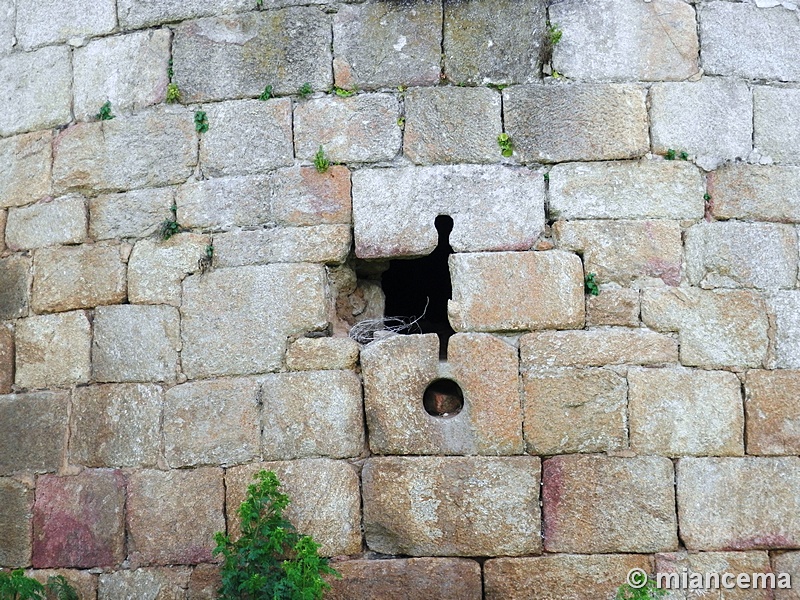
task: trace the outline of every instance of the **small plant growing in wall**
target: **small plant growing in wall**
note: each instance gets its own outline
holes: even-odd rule
[[[326,156],[322,145],[320,145],[318,150],[314,158],[314,165],[316,169],[319,173],[326,173],[330,166],[330,160]]]
[[[502,157],[511,157],[513,154],[513,143],[510,137],[506,133],[502,133],[498,135],[497,141],[501,151]]]
[[[107,100],[101,107],[98,114],[96,115],[96,119],[102,121],[110,120],[116,118],[112,113],[111,102]]]
[[[198,133],[206,133],[209,128],[209,123],[206,112],[197,110],[195,113],[194,118],[195,128]]]
[[[598,296],[600,292],[599,287],[596,281],[596,273],[590,273],[585,276],[585,293],[589,294],[593,296]]]
[[[298,94],[301,98],[305,99],[313,94],[313,89],[310,83],[306,82],[298,90]]]
[[[356,94],[357,92],[355,89],[351,90],[334,86],[333,91],[337,97],[347,98]]]
[[[176,83],[169,83],[167,87],[166,98],[166,103],[172,104],[179,103],[181,99],[181,93]]]
[[[213,261],[214,249],[213,242],[205,247],[204,253],[202,257],[198,260],[198,268],[201,273],[207,272],[211,268]]]
[[[178,224],[176,215],[177,207],[174,203],[171,207],[171,216],[160,224],[158,231],[159,237],[164,240],[168,240],[173,236],[182,231],[182,227]]]
[[[266,101],[272,98],[273,96],[273,88],[271,85],[267,85],[266,87],[265,85],[264,91],[259,95],[258,99],[262,101]]]
[[[77,592],[62,575],[51,576],[44,585],[32,578],[25,576],[22,569],[10,571],[0,571],[0,600],[46,600],[53,597],[57,600],[79,600]]]
[[[648,578],[645,572],[637,569],[633,569],[628,576],[629,581],[619,587],[614,600],[657,600],[663,598],[666,594],[666,590],[658,587],[655,580]]]

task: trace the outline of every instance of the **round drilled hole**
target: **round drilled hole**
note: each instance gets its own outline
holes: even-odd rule
[[[462,410],[464,403],[464,398],[463,393],[460,387],[456,382],[449,379],[437,379],[428,385],[423,396],[423,405],[427,413],[436,417],[449,417],[457,415]]]

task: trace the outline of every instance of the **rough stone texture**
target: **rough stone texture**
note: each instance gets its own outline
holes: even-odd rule
[[[491,559],[484,564],[485,599],[490,600],[534,600],[541,597],[550,600],[572,600],[578,598],[612,598],[631,569],[637,568],[649,573],[651,560],[646,556],[636,555],[609,555],[591,556],[569,555],[549,555],[540,557],[507,558]]]
[[[214,260],[216,266],[223,267],[288,262],[341,263],[347,259],[351,248],[351,230],[349,225],[318,225],[320,226],[277,228],[237,231],[220,234],[214,238]]]
[[[166,459],[171,468],[176,468],[206,464],[217,465],[230,465],[249,461],[260,457],[259,444],[259,404],[258,383],[252,379],[225,379],[220,380],[192,382],[173,387],[165,393],[163,430]]]
[[[279,94],[294,94],[304,83],[310,83],[314,91],[331,88],[331,31],[328,17],[316,7],[293,7],[267,12],[251,12],[225,17],[201,19],[177,25],[173,47],[174,81],[179,87],[186,102],[259,96],[267,85],[273,86],[273,92]]]
[[[390,554],[445,556],[491,556],[499,554],[511,556],[541,552],[540,519],[538,504],[540,480],[540,460],[536,457],[387,457],[369,459],[362,471],[365,534],[368,547],[373,551]]]
[[[116,26],[116,9],[114,0],[76,0],[66,3],[49,0],[38,2],[34,0],[17,0],[16,21],[16,34],[20,45],[26,50],[38,46],[66,41],[71,38],[87,37],[110,33]]]
[[[680,283],[682,254],[681,230],[678,223],[671,221],[559,221],[553,227],[558,247],[583,253],[585,273],[595,273],[597,283],[613,282],[624,286],[633,285],[637,286],[662,285],[676,286]]]
[[[628,393],[630,440],[632,450],[640,454],[667,456],[702,456],[709,455],[740,456],[744,454],[744,418],[739,378],[728,372],[673,368],[669,369],[629,369],[628,374]]]
[[[125,480],[121,472],[112,470],[85,470],[76,476],[62,477],[54,475],[43,475],[38,478],[36,488],[36,499],[33,512],[33,548],[32,563],[35,568],[76,567],[81,568],[118,566],[125,558],[124,548],[125,528],[124,524]]]
[[[343,88],[374,89],[383,87],[431,85],[438,83],[440,76],[442,17],[442,6],[439,0],[428,0],[413,4],[373,2],[343,5],[333,18],[333,47],[334,51],[333,68],[335,85]]]
[[[44,569],[40,570],[28,571],[27,575],[34,578],[44,585],[50,577],[62,575],[68,582],[77,591],[79,600],[95,600],[97,596],[98,577],[94,574],[88,571],[77,570],[73,569]]]
[[[206,249],[211,243],[211,237],[202,235],[187,233],[180,233],[165,241],[148,239],[138,241],[131,252],[128,265],[128,297],[130,302],[145,304],[167,304],[178,307],[181,303],[181,283],[186,276],[200,270],[199,261],[206,256]]]
[[[493,455],[519,454],[522,450],[522,424],[518,376],[518,361],[516,349],[499,339],[487,334],[457,334],[449,339],[447,363],[439,364],[439,338],[434,334],[408,336],[400,335],[372,343],[364,348],[361,355],[365,394],[365,405],[370,447],[375,454],[472,454]],[[464,394],[464,407],[458,414],[445,417],[428,415],[423,405],[423,396],[427,386],[439,378],[453,379]]]
[[[75,388],[71,417],[70,462],[88,467],[154,467],[160,455],[162,404],[162,390],[159,386],[140,384],[110,384]]]
[[[21,135],[0,140],[0,169],[5,175],[0,181],[0,207],[20,206],[42,198],[48,195],[51,189],[52,135],[49,131]]]
[[[52,200],[46,200],[29,206],[9,209],[6,230],[6,244],[13,250],[24,250],[60,244],[78,244],[86,240],[88,220],[84,198],[78,195],[71,195]]]
[[[291,497],[291,503],[284,513],[298,531],[311,536],[321,545],[320,552],[321,556],[352,555],[362,551],[361,526],[361,501],[358,475],[354,467],[345,462],[328,459],[303,459],[295,461],[258,463],[239,466],[226,470],[226,505],[228,509],[228,531],[235,538],[239,538],[240,522],[235,510],[245,499],[247,487],[253,482],[253,476],[262,469],[275,472],[281,484],[281,491]]]
[[[704,213],[703,196],[706,189],[700,171],[692,164],[682,161],[667,161],[643,160],[637,161],[563,164],[554,166],[549,172],[549,214],[551,218],[568,219],[700,219]]]
[[[800,110],[800,89],[786,89],[757,86],[753,90],[754,114],[754,145],[762,153],[770,157],[777,163],[800,163],[800,126],[796,123],[794,118]],[[795,25],[800,30],[800,20],[796,20]]]
[[[164,23],[220,14],[242,11],[252,9],[254,5],[252,0],[118,0],[117,8],[120,25],[123,29],[134,29]]]
[[[795,12],[779,6],[765,10],[749,3],[710,2],[703,4],[699,11],[700,33],[702,40],[702,65],[706,73],[752,79],[791,81],[800,80],[800,67],[796,59],[800,51],[800,25]]]
[[[262,383],[260,401],[263,405],[261,424],[263,457],[268,460],[283,460],[324,456],[335,458],[347,458],[357,456],[364,450],[363,407],[361,397],[361,382],[356,374],[345,371],[314,371],[299,373],[283,373],[264,376]]]
[[[360,348],[357,342],[349,338],[339,337],[326,337],[324,338],[300,338],[290,345],[286,354],[286,365],[289,370],[298,371],[329,370],[343,370],[354,369],[358,361]]]
[[[174,196],[173,188],[158,188],[154,189],[137,190],[124,193],[102,195],[89,199],[89,234],[94,240],[136,238],[143,238],[154,234],[162,222],[171,216],[170,211]]]
[[[15,41],[14,30],[15,0],[0,0],[0,54],[5,54],[11,51]]]
[[[587,4],[577,0],[569,0],[552,5],[548,19],[563,31],[563,36],[553,50],[553,68],[568,78],[582,80],[641,81],[684,80],[698,72],[698,42],[694,7],[679,0],[657,0],[647,3],[630,0],[604,0]]]
[[[0,59],[0,137],[28,131],[44,129],[65,124],[70,121],[71,89],[71,74],[69,48],[62,46],[45,48],[32,52],[19,52]],[[48,17],[42,23],[51,22]],[[48,6],[54,3],[48,2]]]
[[[725,166],[709,174],[708,181],[708,192],[713,201],[713,215],[719,219],[738,219],[800,223],[800,167],[784,166],[763,166],[734,163]]]
[[[648,456],[629,458],[619,458],[599,456],[570,455],[553,457],[543,463],[543,512],[545,549],[549,552],[600,553],[631,552],[645,553],[675,550],[678,544],[674,494],[674,476],[672,462],[665,457]]]
[[[405,96],[405,129],[403,139],[403,151],[405,156],[416,164],[445,163],[488,163],[500,161],[501,153],[496,137],[502,130],[500,94],[490,88],[432,87],[411,89]],[[457,6],[466,6],[471,3],[461,3]]]
[[[694,288],[677,288],[668,290],[645,289],[642,299],[642,320],[647,326],[660,331],[677,331],[679,335],[680,361],[683,365],[707,368],[732,367],[760,367],[766,358],[768,342],[767,336],[768,324],[764,300],[754,292],[742,290],[707,291]]]
[[[80,124],[70,127],[56,136],[53,144],[54,152],[53,178],[57,192],[73,190],[116,191],[134,188],[155,187],[183,182],[191,174],[197,162],[197,145],[192,113],[182,108],[160,107],[147,110],[132,116],[118,116],[113,120]]]
[[[491,83],[533,83],[538,80],[540,69],[540,57],[545,31],[546,13],[545,2],[538,0],[531,2],[480,0],[460,2],[444,0],[444,71],[449,81],[458,84],[466,83],[480,85]]]
[[[205,109],[209,123],[209,130],[201,135],[200,158],[203,173],[208,177],[217,177],[229,175],[247,175],[293,164],[291,99],[275,99],[266,102],[255,100],[242,100],[209,105]]]
[[[793,584],[797,581],[800,576],[800,552],[788,552],[776,555],[773,559],[773,571],[776,573],[789,573]],[[793,585],[794,589],[782,589],[773,591],[775,600],[796,600],[799,596],[796,585]]]
[[[141,109],[164,101],[169,80],[167,71],[170,55],[171,34],[167,28],[140,32],[96,40],[74,51],[74,111],[76,119],[87,120],[95,117],[103,104],[107,101],[111,103],[114,114]]]
[[[453,293],[452,300],[448,301],[448,312],[451,325],[458,331],[514,331],[534,329],[579,328],[584,324],[583,270],[579,256],[556,250],[547,252],[454,254],[449,258]]]
[[[745,409],[747,418],[746,445],[748,454],[765,455],[800,455],[800,392],[800,371],[778,370],[776,371],[751,371],[747,373],[745,384]]]
[[[5,230],[7,218],[7,209],[0,209],[0,255],[4,254],[6,249],[5,240]]]
[[[133,567],[146,565],[193,564],[212,561],[213,533],[225,530],[223,471],[218,468],[207,467],[190,470],[172,470],[168,471],[146,470],[135,472],[129,477],[127,503],[127,525],[129,558]]]
[[[342,98],[333,96],[314,99],[298,104],[294,112],[294,138],[297,157],[306,160],[313,160],[321,145],[328,160],[335,162],[379,162],[393,159],[400,150],[402,134],[398,122],[400,107],[395,96],[388,94],[360,94],[349,98]]]
[[[131,570],[123,570],[112,573],[103,574],[99,575],[98,600],[140,600],[144,599],[163,600],[186,600],[186,589],[189,583],[190,568],[150,568]]]
[[[175,381],[180,341],[180,319],[177,309],[167,306],[120,305],[98,307],[94,312],[93,375],[98,382]]]
[[[654,84],[650,91],[650,108],[652,148],[655,153],[664,154],[670,149],[684,151],[697,156],[697,163],[707,169],[713,169],[721,162],[738,158],[746,158],[751,150],[753,114],[751,92],[743,81],[717,78],[704,78],[696,82],[671,82]]]
[[[771,367],[795,369],[800,368],[800,292],[794,291],[778,291],[770,294],[767,299],[767,303],[771,316],[774,320],[774,357],[771,361]]]
[[[371,560],[349,560],[332,564],[341,574],[341,579],[329,579],[332,587],[324,596],[329,600],[367,600],[379,598],[385,600],[397,600],[415,598],[435,598],[439,600],[478,600],[482,599],[481,569],[479,563],[472,560],[453,558],[411,558],[405,559]]]
[[[617,84],[574,84],[516,86],[503,90],[503,98],[505,129],[512,139],[516,153],[523,162],[559,162],[575,160],[610,160],[640,157],[648,151],[648,127],[644,90],[635,85]]]
[[[243,177],[223,177],[191,182],[179,187],[176,194],[177,220],[183,227],[217,230],[226,230],[236,226],[253,226],[270,223],[272,219],[270,178],[267,174]]]
[[[523,372],[524,416],[524,433],[527,452],[531,454],[548,455],[584,452],[600,452],[620,450],[627,446],[626,405],[627,390],[624,378],[609,370],[601,369],[568,369],[546,370],[537,369]]]
[[[200,564],[192,571],[189,582],[187,600],[215,600],[219,597],[217,593],[221,586],[221,578],[220,567],[216,565],[206,564]]]
[[[800,542],[800,513],[797,508],[800,495],[800,460],[796,457],[726,457],[720,458],[684,458],[677,462],[677,501],[682,540],[688,550],[746,550],[764,548],[796,548]]]
[[[427,255],[435,249],[439,237],[433,222],[438,215],[445,214],[453,217],[454,225],[448,241],[455,252],[473,252],[487,250],[528,250],[544,227],[544,183],[539,173],[501,166],[450,166],[359,170],[353,174],[353,211],[356,251],[358,258],[370,258]]]
[[[587,295],[586,310],[586,322],[589,327],[604,326],[616,326],[639,327],[640,299],[638,290],[626,288],[615,288],[603,287],[598,296]]]
[[[29,305],[29,291],[31,283],[31,259],[25,256],[13,255],[5,258],[0,258],[0,281],[4,282],[0,290],[0,319],[12,319],[27,316]]]
[[[678,343],[673,338],[644,329],[614,328],[600,328],[602,329],[571,331],[546,331],[527,334],[520,338],[520,349],[522,367],[598,366],[618,364],[630,364],[653,365],[678,362]]]
[[[33,263],[35,275],[32,288],[32,308],[36,313],[55,312],[119,303],[126,299],[126,267],[123,261],[121,247],[117,244],[99,243],[68,247],[58,247],[41,249],[36,252]]]
[[[763,587],[762,580],[758,580],[759,590],[753,583],[754,573],[772,573],[769,556],[766,552],[714,552],[692,553],[681,551],[673,553],[664,553],[655,555],[655,572],[665,574],[660,587],[669,587],[675,590],[670,592],[667,598],[683,598],[692,599],[708,594],[714,597],[736,600],[772,600],[773,592]],[[715,589],[710,586],[707,590],[688,587],[686,591],[677,590],[683,577],[692,578],[696,574],[700,574],[703,578],[712,573],[718,573],[721,581]],[[725,589],[722,579],[725,573],[734,574],[734,579],[727,584],[735,583],[735,577],[742,573],[746,574],[750,581],[751,588],[741,588]],[[675,573],[679,579],[668,578]],[[712,587],[715,580],[710,579]],[[777,591],[774,597],[778,597]]]
[[[5,326],[0,326],[0,394],[6,394],[10,393],[14,380],[14,337],[13,330]]]
[[[67,414],[68,394],[59,392],[40,392],[34,393],[0,396],[0,475],[6,475],[19,470],[30,470],[36,472],[56,471],[61,462],[61,457],[66,445]]]
[[[75,311],[58,314],[34,316],[16,321],[16,385],[22,388],[39,388],[67,386],[86,382],[90,379],[91,363],[90,359],[92,334],[88,315],[83,311]]]
[[[9,567],[21,567],[29,565],[32,551],[32,541],[31,516],[34,497],[34,490],[13,479],[4,477],[0,479],[0,564]]]
[[[797,233],[790,225],[733,222],[721,223],[717,222],[711,223],[701,222],[685,232],[685,255],[687,279],[691,285],[704,288],[733,287],[769,289],[776,288],[794,288],[797,282],[798,256]]]
[[[314,167],[297,167],[277,170],[271,177],[272,208],[273,218],[280,224],[299,226],[306,226],[324,224],[352,224],[350,172],[345,166],[333,165],[324,173],[319,173]]]

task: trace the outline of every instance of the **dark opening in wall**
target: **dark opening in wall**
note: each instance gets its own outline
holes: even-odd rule
[[[440,358],[446,358],[448,340],[454,333],[447,316],[447,301],[451,298],[452,292],[448,262],[448,256],[454,252],[449,243],[449,236],[453,228],[453,219],[446,215],[439,215],[434,222],[438,233],[438,245],[429,256],[408,260],[397,259],[391,261],[389,269],[383,273],[381,284],[385,297],[385,316],[390,317],[406,317],[410,320],[419,319],[415,326],[408,328],[400,333],[437,333],[440,341]]]
[[[459,385],[455,382],[449,379],[436,379],[426,389],[423,396],[423,405],[427,413],[433,416],[442,417],[455,416],[462,410],[464,403],[463,393]]]

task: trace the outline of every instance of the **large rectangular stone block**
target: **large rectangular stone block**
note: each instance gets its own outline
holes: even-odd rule
[[[4,54],[8,53],[12,50],[15,40],[14,32],[15,26],[14,20],[15,10],[15,0],[0,0],[0,54]]]
[[[89,37],[110,33],[117,25],[115,0],[74,0],[65,3],[54,0],[17,0],[16,21],[16,34],[20,45],[26,50],[38,46],[66,41],[71,38]]]
[[[670,588],[666,598],[689,598],[705,594],[722,595],[733,600],[770,600],[778,597],[777,590],[768,589],[762,579],[755,580],[755,574],[767,574],[767,581],[772,575],[769,553],[760,551],[742,552],[688,552],[684,550],[674,553],[655,554],[655,574],[663,574],[661,581],[656,583],[663,589]],[[700,574],[703,587],[708,573],[710,585],[706,589],[691,586],[691,582]],[[740,573],[747,585],[741,587],[734,585]],[[726,573],[733,575],[733,578],[724,579]],[[690,582],[689,586],[681,587],[684,581]],[[714,573],[718,577],[718,583],[714,579]]]
[[[67,387],[89,381],[91,373],[91,347],[92,339],[91,324],[85,311],[74,311],[57,314],[34,316],[16,321],[16,385],[23,388]]]
[[[362,474],[365,536],[369,550],[390,554],[446,556],[483,556],[532,554],[541,552],[540,519],[538,504],[540,481],[540,460],[536,457],[398,457],[372,458],[365,464]]]
[[[771,317],[774,321],[772,334],[774,342],[774,355],[770,360],[770,368],[785,368],[796,369],[800,368],[800,291],[781,290],[770,293],[767,297],[767,304]]]
[[[14,382],[14,336],[13,329],[9,326],[0,326],[0,394],[6,394],[10,393]]]
[[[321,225],[306,227],[278,227],[266,229],[231,231],[214,236],[214,260],[217,267],[225,267],[287,262],[292,263],[343,263],[349,255],[352,243],[350,226],[346,225]]]
[[[452,300],[448,301],[448,312],[451,325],[458,331],[521,331],[534,329],[575,328],[584,327],[583,270],[579,256],[558,250],[546,252],[534,252],[514,253],[510,252],[454,254],[449,258],[453,292]]]
[[[755,86],[753,92],[754,128],[754,145],[762,154],[767,156],[777,163],[800,164],[800,127],[794,118],[800,109],[800,90],[796,89],[776,88],[761,86]]]
[[[0,281],[3,281],[3,285],[0,289],[0,319],[7,320],[27,316],[29,307],[29,293],[31,282],[31,269],[32,261],[29,257],[22,255],[12,255],[0,259]]]
[[[0,480],[0,564],[9,567],[23,567],[30,564],[32,549],[32,510],[34,499],[34,490],[20,482],[11,478],[3,477]]]
[[[47,131],[16,136],[0,140],[0,169],[6,174],[0,181],[0,207],[21,206],[48,196],[51,190],[52,146],[52,133]]]
[[[254,226],[268,223],[272,220],[270,178],[267,174],[242,177],[221,177],[189,182],[177,188],[175,202],[177,209],[177,221],[185,227],[218,230],[226,230],[236,226]]]
[[[9,210],[6,228],[6,244],[13,250],[25,250],[61,244],[79,244],[86,241],[88,220],[84,197],[78,195],[71,195]]]
[[[158,600],[185,600],[190,578],[190,569],[185,567],[157,568],[144,568],[118,571],[99,575],[98,580],[97,600],[129,600],[151,598]]]
[[[784,573],[790,574],[791,582],[796,582],[800,576],[800,552],[795,551],[793,552],[787,552],[776,555],[773,559],[772,563],[774,572],[779,574]],[[777,600],[797,600],[798,594],[796,586],[793,585],[794,589],[778,589],[774,591],[774,598]]]
[[[36,472],[51,472],[57,470],[62,461],[62,455],[66,448],[67,414],[69,397],[66,392],[39,392],[33,393],[0,396],[0,457],[0,475],[8,475],[15,471],[29,470]]]
[[[291,344],[287,350],[286,357],[287,368],[292,371],[341,370],[354,370],[359,359],[360,345],[349,337],[333,337],[311,338],[301,337]]]
[[[120,27],[126,30],[140,28],[169,22],[180,21],[202,17],[248,10],[254,7],[253,0],[118,0],[117,7]]]
[[[272,175],[270,181],[272,200],[272,211],[274,220],[280,224],[299,226],[327,224],[351,224],[352,219],[350,171],[346,167],[339,165],[332,165],[324,174],[311,167],[295,167],[277,170]]]
[[[174,197],[174,188],[163,188],[136,190],[125,193],[99,195],[89,199],[89,234],[94,240],[140,238],[147,237],[155,233],[162,222],[171,216],[170,211]]]
[[[732,163],[708,174],[708,192],[713,203],[712,212],[717,219],[734,219],[796,223],[800,223],[800,167],[788,166],[767,166]]]
[[[774,371],[755,370],[747,373],[745,381],[745,409],[747,418],[746,441],[747,453],[759,455],[800,455],[800,387],[800,371],[779,369]]]
[[[587,295],[586,310],[586,321],[588,327],[605,326],[611,326],[640,327],[640,305],[639,290],[635,289],[603,286],[597,296]]]

